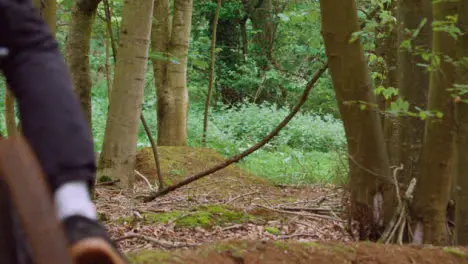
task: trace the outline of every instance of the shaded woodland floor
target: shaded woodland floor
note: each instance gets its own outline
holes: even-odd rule
[[[234,166],[225,169],[194,183],[148,203],[141,202],[137,197],[151,192],[150,187],[146,181],[139,180],[132,196],[123,194],[121,190],[111,185],[99,184],[96,191],[97,208],[101,218],[120,247],[135,263],[208,263],[238,263],[468,263],[468,256],[463,249],[441,249],[391,246],[368,243],[354,243],[353,234],[346,229],[345,215],[346,193],[343,188],[334,186],[320,186],[296,187],[275,186]],[[160,151],[163,173],[167,179],[167,183],[172,183],[220,162],[223,158],[211,149],[161,147]],[[154,163],[150,149],[142,149],[137,156],[137,171],[146,176],[150,184],[154,183],[156,178]]]

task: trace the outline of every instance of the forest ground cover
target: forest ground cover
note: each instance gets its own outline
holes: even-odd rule
[[[136,169],[146,180],[139,176],[133,195],[122,194],[122,190],[105,182],[98,183],[96,191],[96,202],[99,216],[118,245],[134,264],[157,263],[407,263],[468,263],[467,249],[447,247],[443,248],[388,245],[377,243],[355,242],[356,234],[348,231],[346,220],[347,191],[345,186],[329,184],[311,184],[299,186],[278,185],[242,169],[237,165],[232,165],[201,180],[148,203],[139,202],[138,196],[148,194],[157,180],[155,165],[149,147],[138,151]],[[222,161],[223,157],[213,149],[189,147],[160,147],[162,171],[169,184]]]

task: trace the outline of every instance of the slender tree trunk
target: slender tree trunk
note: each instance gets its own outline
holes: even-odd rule
[[[192,0],[175,0],[171,36],[168,48],[169,54],[175,56],[179,62],[175,63],[171,62],[167,63],[165,83],[163,87],[156,88],[163,91],[158,93],[158,145],[179,146],[183,146],[187,144],[187,130],[188,100],[187,79],[186,75],[187,69],[187,61],[191,28],[192,12]]]
[[[376,101],[372,88],[367,65],[360,40],[350,43],[351,34],[360,30],[358,25],[356,5],[354,0],[343,1],[339,0],[321,0],[320,3],[323,35],[333,83],[339,107],[346,133],[349,157],[351,202],[350,217],[360,223],[360,239],[368,239],[375,238],[373,227],[380,222],[381,214],[376,218],[372,219],[373,212],[382,210],[382,208],[372,206],[375,197],[382,194],[383,183],[378,178],[389,176],[389,164],[379,114],[369,107],[363,110],[355,102],[362,101],[374,105]]]
[[[81,0],[76,3],[72,12],[71,23],[69,32],[65,48],[67,57],[67,61],[70,68],[71,74],[76,95],[78,97],[89,124],[92,128],[92,116],[91,95],[92,83],[91,78],[89,57],[90,49],[90,42],[92,27],[95,17],[97,8],[100,0]]]
[[[426,133],[422,159],[421,179],[416,186],[413,205],[413,218],[422,225],[423,242],[438,245],[445,245],[448,241],[446,219],[446,211],[450,195],[452,177],[454,172],[454,148],[455,138],[454,115],[454,101],[449,90],[454,86],[456,75],[455,67],[451,62],[446,60],[445,55],[453,59],[456,57],[456,40],[445,31],[434,31],[432,44],[433,50],[440,58],[440,65],[436,70],[431,72],[428,106],[429,111],[439,111],[443,113],[443,118],[429,118],[426,122]],[[433,4],[434,21],[444,21],[447,16],[453,16],[457,14],[458,2],[441,1]]]
[[[112,82],[110,62],[110,48],[111,44],[110,42],[111,40],[110,33],[107,29],[106,34],[107,36],[105,42],[105,62],[106,76],[107,86],[108,96],[108,100],[110,100],[110,96],[112,89]],[[108,104],[109,105],[110,101]]]
[[[145,76],[147,65],[149,43],[153,10],[153,1],[136,0],[134,1],[124,1],[122,24],[120,31],[119,44],[113,84],[113,90],[110,97],[110,104],[102,152],[100,156],[99,165],[98,176],[118,177],[125,188],[132,188],[134,181],[133,172],[136,152],[137,136],[144,92]]]
[[[455,188],[456,194],[455,240],[457,245],[468,245],[468,207],[466,206],[468,203],[468,103],[459,101],[456,107],[456,115],[458,128],[457,141],[457,172]],[[457,47],[457,59],[465,62],[458,66],[457,77],[457,83],[460,84],[468,85],[468,1],[460,1],[459,14],[459,26],[465,35],[458,40]],[[466,95],[460,99],[467,100],[468,98]]]
[[[247,28],[246,23],[247,19],[245,19],[239,23],[240,27],[242,42],[241,40],[242,46],[242,57],[244,61],[245,61],[248,51],[248,41]]]
[[[203,145],[206,146],[206,141],[208,126],[208,121],[209,109],[211,100],[213,84],[214,82],[215,65],[216,57],[215,59],[216,54],[215,52],[216,46],[217,24],[218,26],[219,11],[222,4],[222,0],[218,0],[214,18],[212,23],[213,27],[212,31],[211,52],[211,62],[210,69],[209,84],[205,107],[204,120],[202,140]]]
[[[432,0],[403,0],[398,2],[398,6],[400,29],[398,33],[398,43],[400,44],[409,38],[404,29],[416,30],[424,18],[428,20],[417,37],[411,43],[411,52],[401,47],[399,50],[398,57],[399,65],[398,74],[399,92],[402,97],[410,103],[411,107],[411,111],[416,111],[415,107],[426,109],[429,85],[429,74],[425,68],[418,65],[420,63],[426,63],[415,50],[419,47],[430,53],[432,29],[431,27],[432,17]],[[419,178],[421,166],[421,158],[424,133],[424,121],[417,117],[401,117],[399,121],[399,130],[400,142],[398,152],[399,162],[404,165],[402,176],[399,181],[406,184],[413,178]]]

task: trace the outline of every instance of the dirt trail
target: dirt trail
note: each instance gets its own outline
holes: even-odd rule
[[[388,245],[382,245],[370,243],[336,243],[332,242],[324,243],[275,242],[249,241],[234,241],[227,243],[206,245],[195,250],[185,251],[176,251],[171,253],[156,251],[141,252],[135,257],[131,258],[134,263],[142,264],[157,263],[226,264],[274,263],[309,264],[342,264],[346,263],[373,264],[415,264],[445,264],[468,263],[468,255],[466,249],[447,248],[419,247]]]

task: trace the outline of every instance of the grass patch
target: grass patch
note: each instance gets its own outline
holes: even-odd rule
[[[265,231],[271,234],[276,235],[280,235],[281,233],[281,232],[278,228],[274,227],[265,227]]]

